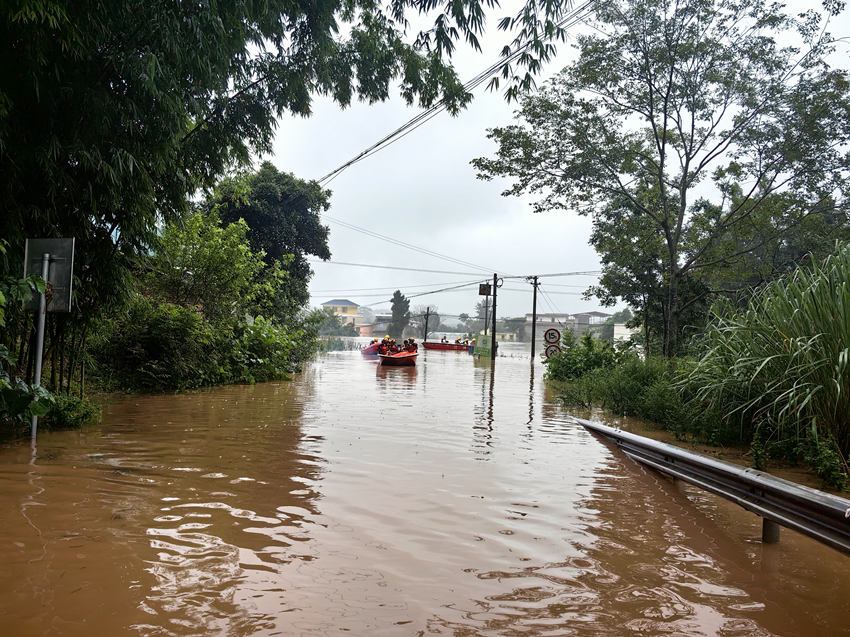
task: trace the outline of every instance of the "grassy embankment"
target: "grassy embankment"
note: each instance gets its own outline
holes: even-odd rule
[[[600,407],[618,415],[631,416],[650,422],[676,440],[704,443],[719,449],[739,450],[729,455],[760,469],[805,466],[816,474],[823,488],[842,491],[847,485],[850,442],[850,248],[844,248],[822,263],[804,268],[755,292],[746,308],[736,308],[728,304],[717,305],[702,336],[691,345],[692,357],[667,359],[619,353],[605,343],[586,337],[577,343],[567,337],[563,354],[550,361],[546,378],[561,382],[560,394],[565,404],[578,407]]]

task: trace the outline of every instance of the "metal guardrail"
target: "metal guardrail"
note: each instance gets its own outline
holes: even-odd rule
[[[646,465],[728,499],[763,518],[763,541],[771,543],[779,540],[779,525],[793,529],[845,553],[850,554],[850,500],[772,476],[757,470],[743,467],[584,419],[574,418],[576,422],[616,444],[628,456]]]

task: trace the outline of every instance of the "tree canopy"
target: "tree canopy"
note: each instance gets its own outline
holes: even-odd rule
[[[0,192],[5,208],[0,231],[15,251],[21,237],[50,235],[113,240],[121,246],[138,247],[152,238],[157,216],[169,216],[186,209],[186,194],[209,185],[228,168],[270,150],[277,117],[286,112],[309,116],[312,95],[328,95],[344,107],[356,99],[372,102],[386,99],[395,83],[407,103],[425,106],[440,100],[454,113],[471,99],[448,61],[459,39],[478,49],[490,0],[466,0],[444,4],[431,27],[413,33],[405,17],[406,13],[427,14],[439,8],[429,0],[294,2],[189,3],[112,1],[11,0],[0,9],[0,57],[4,62],[0,80]],[[529,44],[524,56],[503,69],[511,87],[531,85],[531,75],[554,51],[550,35],[564,34],[558,24],[565,2],[547,3],[539,12],[533,0],[526,9],[499,25],[513,30],[516,38],[507,51]]]
[[[306,256],[314,256],[327,260],[331,255],[328,246],[328,228],[321,223],[320,213],[330,207],[330,192],[321,188],[317,183],[301,180],[290,174],[280,172],[269,162],[264,162],[256,173],[244,173],[224,180],[217,186],[207,205],[217,213],[222,223],[233,223],[242,220],[247,224],[249,241],[253,250],[263,252],[267,264],[279,263],[288,276],[282,289],[278,303],[280,315],[286,316],[305,304],[310,297],[307,288],[312,272]]]
[[[495,157],[473,160],[480,177],[508,176],[516,181],[504,194],[540,193],[535,210],[570,210],[594,216],[593,243],[602,256],[604,275],[598,290],[607,301],[620,296],[646,315],[657,315],[664,353],[674,355],[684,312],[706,297],[708,278],[702,274],[751,253],[817,214],[847,216],[850,125],[850,85],[846,72],[829,68],[824,57],[832,48],[821,16],[812,11],[795,18],[782,13],[778,5],[738,0],[602,0],[595,5],[594,34],[578,37],[579,57],[538,94],[524,99],[519,115],[523,123],[489,131],[499,147]]]
[[[388,331],[389,335],[396,339],[401,339],[404,330],[410,322],[410,314],[409,310],[410,302],[398,289],[393,294],[391,301],[392,301],[391,309],[392,315],[391,321],[388,327]]]
[[[269,310],[276,292],[286,277],[276,261],[269,265],[264,263],[262,251],[253,251],[247,239],[248,228],[243,220],[220,227],[216,216],[194,213],[182,224],[168,224],[164,229],[155,253],[149,257],[149,270],[143,284],[146,289],[163,300],[189,308],[196,308],[213,323],[228,319],[244,319],[245,315],[257,315]]]

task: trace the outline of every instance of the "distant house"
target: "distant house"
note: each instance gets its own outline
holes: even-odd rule
[[[589,331],[594,331],[600,328],[607,318],[612,315],[603,312],[591,311],[593,312],[565,313],[537,313],[535,340],[542,344],[543,335],[546,329],[557,328],[562,335],[565,329],[570,329],[578,337]],[[526,319],[525,335],[530,339],[531,327],[533,315],[529,313],[525,315]]]
[[[331,309],[336,316],[339,316],[344,323],[349,323],[354,324],[358,314],[359,305],[347,299],[334,299],[321,304],[323,309]]]
[[[373,323],[356,324],[355,326],[360,336],[373,337],[382,337],[388,330],[392,318],[392,314],[375,314]]]

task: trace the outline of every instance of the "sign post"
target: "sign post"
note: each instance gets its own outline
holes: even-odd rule
[[[39,294],[37,304],[34,297],[28,306],[36,311],[36,342],[33,387],[40,386],[41,380],[46,312],[70,312],[72,296],[74,237],[61,239],[27,239],[25,246],[24,276],[37,272],[45,282],[46,286],[45,292]],[[33,415],[31,421],[31,439],[34,445],[36,439],[38,417]]]

